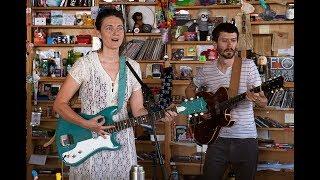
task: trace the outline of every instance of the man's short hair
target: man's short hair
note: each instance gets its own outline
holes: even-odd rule
[[[237,34],[237,39],[238,41],[239,33],[238,29],[234,24],[228,23],[221,23],[217,26],[216,26],[212,32],[212,35],[213,41],[217,42],[220,34],[220,32],[235,33]]]

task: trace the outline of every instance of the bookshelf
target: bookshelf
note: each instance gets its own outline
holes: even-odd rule
[[[191,155],[196,153],[196,143],[174,142],[172,134],[174,124],[171,122],[167,122],[158,126],[160,134],[165,134],[165,141],[161,142],[161,150],[165,156],[165,164],[168,175],[171,171],[171,167],[175,165],[181,174],[190,175],[198,175],[202,173],[203,167],[202,163],[171,162],[171,158],[175,155]],[[288,32],[288,46],[293,45],[293,30],[294,21],[258,21],[256,22],[251,22],[252,34],[255,34],[254,39],[254,52],[266,55],[272,55],[276,52],[271,50],[272,42],[269,34],[279,31],[284,31]],[[198,66],[202,66],[205,63],[198,61],[172,61],[172,50],[175,48],[202,45],[212,45],[213,41],[172,41],[165,46],[165,51],[169,57],[167,61],[162,58],[154,60],[144,59],[138,61],[143,72],[145,71],[147,64],[158,63],[166,66],[170,65],[176,69],[179,74],[179,66],[187,65],[194,69]],[[210,11],[212,16],[225,15],[228,17],[228,21],[238,13],[240,12],[241,5],[211,5],[209,6],[181,6],[176,8],[178,11],[184,9],[189,11],[192,17],[196,17],[197,12],[201,9],[206,9]],[[27,160],[32,153],[35,144],[48,142],[49,138],[31,137],[32,132],[30,127],[31,113],[34,107],[34,102],[32,98],[32,85],[27,83],[27,118],[26,122],[27,132]],[[93,33],[94,26],[58,26],[54,25],[36,26],[31,23],[27,28],[27,40],[31,42],[33,37],[32,30],[38,28],[45,28],[50,32],[59,30],[65,33],[75,34],[80,33]],[[283,162],[293,162],[293,158],[294,150],[287,150],[272,148],[260,148],[259,156],[260,160],[279,160]],[[293,143],[294,128],[258,128],[258,131],[268,131],[271,138],[278,142],[285,143]],[[294,112],[294,108],[280,108],[268,107],[263,109],[259,108],[254,109],[256,115],[267,116],[278,120],[284,124],[285,114]],[[256,178],[257,180],[270,179],[276,180],[281,177],[284,179],[293,179],[293,171],[287,170],[278,172],[272,171],[258,171]],[[90,11],[92,7],[31,7],[32,0],[27,0],[28,7],[32,8],[30,13],[43,11],[60,10],[70,13],[77,11]],[[54,45],[35,45],[35,49],[46,49],[53,48],[61,51],[61,56],[66,58],[68,49],[76,47],[91,47],[91,44],[58,44]],[[121,5],[126,8],[130,6],[156,6],[158,3],[140,2],[118,2],[108,3],[97,0],[95,6]],[[153,38],[162,38],[160,33],[126,33],[126,42],[133,40],[145,40]],[[185,96],[184,90],[190,82],[189,80],[173,80],[173,95]],[[137,152],[150,152],[154,150],[154,142],[148,141],[136,140],[136,144]],[[39,83],[56,84],[62,84],[66,77],[41,77]],[[143,165],[146,171],[147,177],[151,177],[152,171],[152,160],[138,160],[138,163]],[[41,124],[45,127],[53,127],[56,122],[56,118],[49,117],[41,118]],[[143,82],[151,86],[155,86],[159,87],[161,84],[161,79],[150,79],[144,78]],[[61,168],[61,162],[54,158],[50,158],[49,162],[44,167],[56,167]],[[280,12],[284,12],[285,6],[274,2],[270,2],[271,7]],[[38,106],[48,107],[52,106],[53,101],[47,100],[38,100]],[[184,124],[187,122],[185,117],[179,115],[175,121],[176,124]],[[27,74],[32,74],[32,61],[29,57],[27,60]],[[32,168],[40,166],[34,165],[27,165],[27,177],[31,180],[31,172]],[[256,14],[262,11],[257,2],[251,2],[256,8]],[[294,88],[294,82],[286,82],[284,88]],[[41,174],[41,179],[53,178],[52,175]],[[81,103],[79,101],[74,104],[73,108],[81,108]],[[144,131],[137,126],[135,133],[138,135]],[[269,30],[267,34],[261,32],[261,28],[266,28],[266,25]],[[32,22],[32,17],[29,13],[27,17],[27,22]],[[161,176],[161,170],[157,169],[159,177]],[[67,178],[67,174],[63,175]]]

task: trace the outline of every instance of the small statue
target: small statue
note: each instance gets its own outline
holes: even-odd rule
[[[209,30],[208,29],[210,13],[207,9],[203,9],[198,12],[198,20],[197,18],[198,29],[200,33],[200,41],[206,41],[208,34]]]
[[[140,33],[138,32],[145,33],[150,33],[152,29],[152,26],[148,24],[143,23],[143,17],[141,12],[135,12],[132,16],[132,18],[134,21],[135,22],[133,28],[133,32],[136,33]]]

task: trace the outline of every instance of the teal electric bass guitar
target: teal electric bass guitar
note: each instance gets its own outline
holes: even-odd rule
[[[101,136],[94,132],[63,119],[64,118],[59,118],[57,122],[56,134],[55,138],[59,157],[61,158],[64,163],[71,166],[75,166],[80,164],[88,158],[94,154],[102,150],[109,150],[113,151],[121,148],[121,146],[116,140],[116,133],[124,129],[138,125],[146,124],[146,125],[150,124],[155,121],[165,117],[165,109],[157,112],[150,113],[147,115],[134,118],[131,118],[117,122],[112,121],[112,117],[116,110],[118,106],[112,106],[106,108],[100,112],[95,115],[78,114],[88,120],[96,116],[101,115],[104,117],[105,121],[104,125],[112,125],[116,127],[105,131],[109,133],[107,134],[105,139]],[[206,106],[207,105],[203,98],[199,98],[186,100],[176,107],[171,110],[183,115],[197,115],[207,111]]]

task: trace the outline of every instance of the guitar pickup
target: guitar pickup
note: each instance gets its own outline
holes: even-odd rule
[[[60,141],[61,145],[65,147],[65,146],[69,146],[69,145],[73,144],[73,139],[71,135],[67,134],[68,135],[64,135],[60,136]]]

